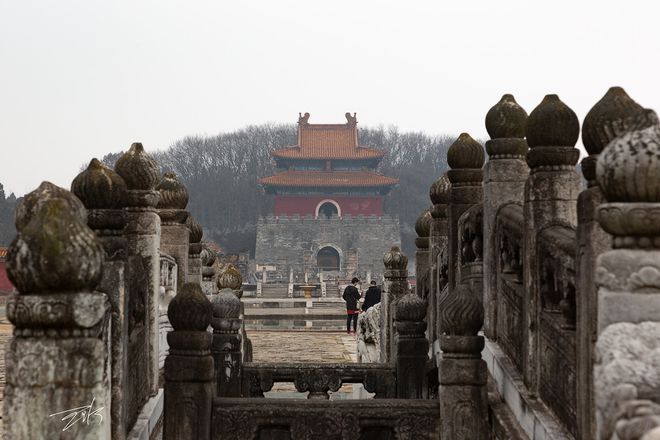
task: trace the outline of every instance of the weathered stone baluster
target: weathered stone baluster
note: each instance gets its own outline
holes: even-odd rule
[[[212,320],[212,306],[198,284],[186,283],[172,300],[168,308],[168,316],[174,330],[167,335],[170,351],[165,363],[165,387],[163,440],[210,439],[210,424],[212,404],[214,393],[214,362],[211,354],[212,334],[206,331]]]
[[[190,215],[186,221],[186,224],[190,232],[189,249],[188,274],[187,278],[188,282],[193,282],[201,285],[202,281],[202,267],[201,256],[202,246],[201,242],[203,234],[203,227]]]
[[[397,398],[417,399],[427,398],[426,373],[429,344],[425,335],[427,325],[425,321],[427,302],[416,294],[410,293],[401,298],[396,305],[396,315],[394,324],[396,332],[396,356]]]
[[[429,288],[429,245],[430,223],[432,218],[430,210],[426,209],[419,216],[415,224],[415,229],[418,237],[415,240],[416,248],[415,263],[416,291],[417,295],[426,300],[428,296]]]
[[[461,251],[458,247],[458,220],[463,213],[472,206],[481,202],[482,196],[482,182],[483,172],[482,168],[485,158],[483,147],[467,133],[462,133],[450,147],[447,153],[447,161],[450,168],[447,175],[451,183],[450,194],[450,202],[448,216],[448,225],[449,231],[448,240],[449,262],[449,292],[458,284],[460,264],[459,257]]]
[[[17,236],[10,246],[7,261],[8,274],[19,293],[11,296],[7,304],[7,317],[14,325],[14,336],[6,347],[6,383],[3,406],[3,426],[5,438],[19,440],[59,438],[65,434],[74,439],[108,439],[111,433],[110,348],[110,304],[106,294],[94,291],[102,276],[104,250],[93,231],[86,226],[87,214],[82,203],[69,192],[45,181],[37,189],[26,196],[16,213]],[[63,435],[73,410],[90,404],[88,410],[89,424],[79,423]]]
[[[596,257],[611,248],[611,236],[602,229],[596,219],[596,212],[599,205],[605,202],[601,191],[596,182],[596,163],[598,156],[611,140],[627,131],[637,116],[643,114],[643,108],[629,97],[621,87],[611,87],[603,98],[594,105],[585,118],[582,129],[582,141],[589,155],[581,161],[583,175],[588,183],[588,188],[579,194],[577,207],[578,224],[577,233],[578,249],[576,262],[577,297],[577,375],[577,399],[578,427],[581,438],[595,438],[595,427],[591,422],[595,420],[593,386],[593,365],[594,347],[597,337],[597,291],[595,280]]]
[[[384,275],[384,282],[381,300],[381,337],[380,341],[381,345],[381,362],[388,362],[395,359],[396,346],[394,343],[394,329],[393,324],[396,304],[399,299],[409,292],[407,264],[408,264],[408,258],[398,247],[394,246],[389,252],[384,255],[383,261],[386,269]]]
[[[486,116],[486,127],[491,139],[485,144],[489,159],[484,166],[483,197],[484,259],[483,263],[484,283],[484,304],[485,312],[484,331],[487,337],[496,340],[497,284],[498,263],[500,251],[497,247],[495,232],[497,213],[502,206],[511,203],[522,203],[524,199],[524,187],[530,171],[524,159],[528,148],[524,138],[527,114],[523,108],[518,105],[512,95],[506,93],[498,103],[489,110]]]
[[[482,292],[476,292],[465,283],[461,283],[453,291],[440,311],[442,317],[440,343],[442,354],[439,370],[439,395],[442,431],[442,438],[457,440],[484,440],[489,438],[488,419],[488,404],[486,386],[488,374],[486,364],[481,358],[481,352],[484,347],[484,338],[477,335],[483,323],[484,312],[480,297]]]
[[[128,151],[118,159],[114,169],[124,180],[128,188],[125,208],[127,223],[125,230],[127,241],[128,309],[128,321],[129,358],[133,360],[128,369],[128,387],[134,395],[128,399],[129,420],[136,417],[145,391],[151,395],[156,395],[159,387],[158,379],[159,371],[159,338],[158,323],[160,288],[160,236],[161,230],[160,219],[155,208],[159,200],[159,193],[155,188],[159,180],[159,168],[154,159],[147,155],[141,143],[134,143]]]
[[[161,222],[161,234],[160,249],[162,253],[169,255],[175,259],[177,266],[177,291],[186,282],[188,275],[189,243],[189,231],[186,224],[189,214],[185,209],[187,205],[189,196],[187,189],[178,179],[174,173],[169,172],[164,174],[156,188],[161,193],[157,207]]]
[[[438,178],[431,186],[430,191],[430,198],[433,204],[431,211],[432,218],[430,223],[429,242],[429,267],[430,271],[429,284],[429,293],[427,315],[427,324],[429,339],[429,343],[434,343],[438,337],[439,331],[439,320],[438,316],[439,310],[437,306],[444,286],[441,281],[442,277],[441,270],[442,265],[441,252],[447,247],[447,236],[448,232],[447,223],[447,208],[449,200],[450,182],[445,173]]]
[[[204,293],[208,296],[215,294],[218,292],[214,278],[215,272],[214,264],[217,257],[216,252],[211,249],[208,245],[204,244],[200,256],[202,264],[202,282],[201,286]]]
[[[538,384],[540,357],[538,342],[538,331],[540,318],[541,284],[539,274],[538,236],[541,230],[551,225],[561,225],[574,228],[577,221],[576,201],[580,191],[580,178],[576,172],[575,167],[580,153],[575,147],[579,134],[579,122],[574,112],[559,99],[557,95],[547,95],[542,101],[529,115],[526,125],[527,142],[530,148],[527,154],[527,162],[530,168],[530,175],[526,182],[524,212],[525,225],[524,230],[524,255],[525,261],[523,265],[524,290],[523,307],[523,327],[527,333],[523,342],[523,366],[525,383],[532,393],[538,393]]]
[[[213,330],[212,354],[214,359],[216,390],[217,395],[223,397],[241,397],[241,374],[243,357],[241,352],[242,344],[242,335],[241,302],[232,290],[228,288],[222,288],[219,293],[212,298],[213,316],[211,323]]]
[[[598,220],[603,229],[613,235],[612,249],[598,256],[596,266],[595,277],[598,290],[598,335],[594,371],[594,385],[598,439],[625,439],[640,438],[645,431],[657,426],[660,419],[660,407],[657,403],[660,387],[658,352],[660,348],[660,193],[660,123],[656,114],[648,109],[637,117],[629,127],[630,131],[611,141],[597,158],[596,178],[607,202],[600,205],[597,212]]]
[[[71,190],[83,203],[87,209],[88,224],[96,234],[105,251],[105,260],[103,266],[103,276],[96,289],[107,294],[111,305],[111,356],[112,360],[111,369],[111,418],[112,438],[118,440],[125,438],[129,427],[127,423],[126,402],[130,396],[126,394],[126,374],[128,370],[127,350],[128,346],[128,308],[126,280],[126,238],[122,235],[126,223],[125,214],[122,208],[126,198],[126,184],[119,175],[96,159],[93,159],[86,170],[80,173],[72,182]]]
[[[241,337],[240,341],[241,343],[240,350],[243,355],[243,361],[248,362],[252,362],[252,342],[247,336],[245,329],[244,313],[244,303],[240,300],[243,294],[242,285],[242,278],[241,274],[233,264],[228,264],[223,273],[218,276],[217,281],[218,290],[230,289],[239,300],[240,302],[240,314],[241,326],[240,333]]]

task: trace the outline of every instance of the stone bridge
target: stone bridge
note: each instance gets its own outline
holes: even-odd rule
[[[449,170],[430,187],[431,206],[421,214],[416,224],[415,291],[408,286],[408,259],[396,246],[384,255],[383,301],[360,318],[359,363],[319,364],[252,362],[252,344],[245,331],[240,272],[231,267],[219,275],[213,272],[214,254],[202,244],[203,230],[186,209],[189,193],[173,173],[160,174],[159,165],[136,143],[117,161],[114,171],[94,159],[67,190],[46,182],[26,196],[16,215],[17,234],[7,257],[8,274],[18,290],[6,303],[14,334],[6,348],[6,382],[3,420],[6,439],[314,439],[555,439],[660,440],[660,124],[655,113],[638,105],[619,88],[612,88],[588,113],[582,125],[582,141],[589,155],[581,163],[585,183],[577,172],[579,124],[576,114],[555,95],[548,95],[529,115],[507,94],[487,113],[485,125],[491,138],[484,147],[464,132],[447,151]],[[328,398],[344,384],[360,384],[373,398],[339,401]],[[275,383],[290,383],[308,399],[276,399],[263,397]]]

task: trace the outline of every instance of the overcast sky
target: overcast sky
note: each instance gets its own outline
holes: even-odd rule
[[[660,1],[608,0],[534,1],[479,0],[463,1],[367,1],[363,0],[301,1],[194,1],[0,0],[0,182],[20,196],[46,179],[67,188],[84,161],[127,148],[134,141],[142,141],[148,150],[163,149],[184,135],[217,133],[267,121],[296,123],[298,112],[311,112],[310,122],[344,122],[345,111],[356,112],[362,126],[397,125],[403,130],[420,130],[430,134],[470,132],[474,137],[486,137],[483,121],[487,110],[505,93],[512,93],[529,113],[547,93],[556,93],[582,118],[611,85],[621,85],[643,106],[660,109]]]

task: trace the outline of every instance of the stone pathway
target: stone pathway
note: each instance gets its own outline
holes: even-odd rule
[[[344,332],[283,331],[257,331],[253,330],[247,332],[253,344],[253,362],[280,362],[303,363],[344,363],[357,362],[357,344],[355,335],[348,335]],[[266,393],[266,397],[275,398],[305,398],[306,393],[297,393],[292,383],[275,383],[271,392]],[[353,384],[346,384],[337,392],[332,394],[331,399],[343,399],[352,398],[354,389]]]

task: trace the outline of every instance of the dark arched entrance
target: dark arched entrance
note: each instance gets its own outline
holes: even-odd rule
[[[328,270],[338,271],[340,268],[340,256],[337,250],[332,247],[328,246],[319,250],[317,256],[317,266],[319,269]]]
[[[318,210],[318,214],[319,216],[323,216],[327,218],[329,218],[333,216],[338,216],[338,210],[336,204],[335,204],[331,202],[325,202],[320,206]]]

